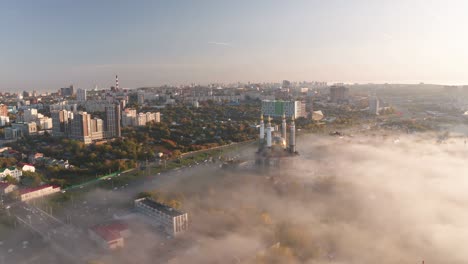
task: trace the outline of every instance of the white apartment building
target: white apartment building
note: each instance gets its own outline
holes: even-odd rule
[[[53,125],[53,121],[52,118],[48,117],[42,117],[37,120],[36,123],[38,125],[43,129],[41,130],[52,130]]]
[[[125,109],[122,114],[122,124],[124,127],[131,126],[144,126],[148,123],[153,121],[159,123],[160,121],[160,112],[156,112],[154,113],[150,112],[142,113],[137,113],[135,109]]]
[[[157,202],[151,199],[147,198],[142,198],[134,201],[135,206],[138,211],[147,216],[151,219],[154,225],[162,227],[166,233],[172,236],[176,236],[184,231],[188,230],[188,214],[175,209],[166,205]]]
[[[0,179],[2,179],[8,175],[9,175],[17,180],[19,180],[22,175],[22,171],[17,168],[13,166],[14,167],[11,167],[0,169]]]

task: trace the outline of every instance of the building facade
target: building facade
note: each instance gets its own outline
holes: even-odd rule
[[[330,89],[330,100],[331,102],[340,104],[341,103],[347,103],[349,100],[349,90],[347,87],[341,86],[331,86]]]
[[[77,92],[77,101],[82,102],[86,101],[87,99],[87,90],[85,89],[78,89]]]
[[[369,113],[372,115],[379,115],[380,106],[379,101],[379,100],[376,96],[372,96],[370,97],[369,98]]]
[[[74,94],[74,88],[72,84],[71,86],[63,88],[60,89],[60,92],[61,96],[65,97],[68,96],[73,96]]]
[[[42,130],[52,130],[53,126],[53,122],[52,118],[48,117],[42,117],[36,121],[36,124],[40,126]]]
[[[10,123],[10,120],[8,116],[0,116],[0,126],[5,126]]]
[[[118,104],[113,104],[105,107],[105,112],[106,116],[105,123],[105,128],[106,138],[110,138],[121,137],[121,112],[120,105]]]
[[[8,140],[15,139],[16,139],[22,135],[22,131],[19,129],[18,128],[6,127],[4,130],[4,135],[5,139],[10,139]]]
[[[103,120],[98,118],[95,118],[91,119],[90,129],[91,137],[92,140],[100,140],[104,138],[104,127]]]
[[[7,105],[3,104],[0,104],[0,116],[8,116],[8,109]]]
[[[172,236],[176,236],[184,231],[188,230],[188,214],[175,209],[163,204],[157,202],[151,199],[147,198],[142,198],[134,201],[135,206],[138,211],[147,216],[152,220],[153,224],[162,227],[166,233]]]
[[[16,130],[20,131],[21,136],[29,136],[37,134],[38,130],[37,129],[37,124],[34,122],[27,122],[22,123],[13,123],[12,125],[12,129],[16,129]]]
[[[60,192],[61,188],[57,186],[48,185],[44,185],[36,188],[30,188],[20,189],[20,200],[22,201],[26,201],[42,197],[53,194],[59,192]]]
[[[154,113],[150,112],[142,113],[137,113],[135,109],[126,109],[123,111],[122,118],[122,124],[124,127],[131,126],[144,126],[148,123],[150,122],[154,122],[159,123],[160,121],[160,112],[156,112]]]
[[[94,241],[102,248],[110,250],[115,250],[124,247],[124,238],[129,237],[130,233],[128,225],[120,222],[114,222],[112,223],[102,224],[91,227],[88,232],[90,239]]]
[[[65,110],[53,110],[55,111],[51,111],[52,121],[52,134],[53,136],[57,136],[68,137],[70,134],[70,125],[71,121],[73,118],[73,114],[71,111]]]
[[[38,118],[38,113],[37,109],[33,108],[29,109],[25,109],[23,113],[23,121],[25,122],[29,122],[36,121]]]
[[[131,126],[135,126],[136,122],[136,117],[137,113],[136,109],[130,108],[126,108],[122,113],[122,126],[126,127]]]
[[[86,112],[79,112],[75,114],[73,119],[71,123],[71,138],[82,141],[86,144],[90,144],[92,142],[91,135],[91,115]]]
[[[2,179],[9,175],[17,180],[19,180],[22,175],[22,171],[15,167],[10,167],[6,168],[0,169],[0,179]]]
[[[287,117],[296,117],[294,118],[302,117],[306,117],[305,109],[301,101],[291,101],[271,100],[262,100],[262,113],[267,116],[276,117],[281,117],[284,115]]]

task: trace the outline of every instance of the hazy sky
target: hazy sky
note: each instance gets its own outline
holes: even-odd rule
[[[262,0],[211,0],[184,1],[174,0],[161,1],[75,0],[0,0],[0,90],[54,90],[70,84],[83,88],[107,87],[113,84],[115,74],[119,75],[121,87],[137,87],[145,85],[247,81],[313,80],[335,82],[416,82],[461,84],[468,83],[468,0],[428,0],[319,0],[270,1]]]

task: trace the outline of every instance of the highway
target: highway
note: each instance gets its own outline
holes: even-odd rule
[[[132,212],[132,202],[138,193],[172,186],[189,177],[193,177],[197,175],[218,173],[221,163],[205,160],[196,164],[144,177],[131,182],[119,184],[117,180],[111,189],[96,188],[93,184],[76,189],[67,191],[72,198],[65,202],[51,214],[47,198],[35,200],[28,203],[15,203],[10,205],[9,213],[17,218],[21,228],[15,229],[14,233],[10,233],[7,239],[0,243],[0,264],[9,263],[41,263],[55,261],[70,263],[82,263],[93,256],[101,253],[93,242],[88,239],[87,233],[88,227],[114,219],[114,215],[124,215]],[[167,252],[162,245],[157,251],[162,252]],[[246,148],[238,148],[237,152]],[[173,256],[175,252],[173,252],[167,256]],[[32,254],[23,254],[27,251]],[[111,177],[108,181],[114,181]]]

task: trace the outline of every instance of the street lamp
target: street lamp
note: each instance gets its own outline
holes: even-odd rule
[[[10,210],[9,212],[10,206],[9,204],[8,206],[6,206],[8,216],[10,216]]]

